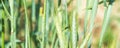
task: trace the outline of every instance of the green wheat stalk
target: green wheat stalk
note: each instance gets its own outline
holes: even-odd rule
[[[45,48],[45,43],[46,45],[45,40],[45,34],[46,32],[45,33],[46,27],[45,22],[46,24],[45,20],[46,22],[45,18],[46,19],[45,15],[46,17],[46,8],[47,0],[44,0],[44,15],[42,16],[41,14],[42,18],[42,39],[41,48]]]
[[[110,4],[106,7],[105,5],[105,10],[103,23],[102,27],[102,31],[101,32],[99,44],[99,48],[101,48],[102,44],[103,36],[106,30],[106,28],[108,24],[110,18],[110,14],[112,9],[113,0],[110,0],[109,3]]]
[[[92,0],[87,0],[86,7],[86,14],[84,18],[84,39],[86,35],[85,35],[87,31],[87,27],[89,18],[91,14],[93,4]]]
[[[11,48],[16,48],[16,27],[15,29],[16,25],[15,27],[15,22],[14,9],[14,0],[9,0],[10,6],[10,11],[11,19],[10,17],[11,23],[11,41],[10,39],[11,43]]]
[[[7,14],[10,19],[10,15],[5,5],[2,0],[1,0],[2,4],[6,14]]]
[[[45,4],[46,2],[45,7],[46,5],[45,12],[45,46],[48,47],[49,46],[48,42],[48,38],[49,28],[49,23],[50,11],[50,0],[46,0]]]
[[[69,22],[68,18],[67,5],[67,0],[61,0],[61,5],[60,3],[61,7],[60,5],[61,9],[62,15],[62,30],[68,30],[66,31],[62,31],[65,33],[69,32],[69,28],[68,20]],[[69,43],[68,39],[66,41],[66,45],[65,43],[66,47],[67,48],[68,48],[68,43]],[[67,37],[67,33],[65,36],[65,38],[68,38],[70,37]],[[67,29],[64,28],[68,27]]]
[[[58,37],[60,44],[60,48],[65,48],[66,46],[65,36],[63,32],[62,31],[62,13],[61,15],[62,12],[58,10],[58,11],[57,15],[59,16],[54,16],[54,21],[56,28]]]
[[[77,42],[77,32],[76,29],[77,31],[76,24],[76,11],[73,11],[72,22],[72,48],[76,48]]]
[[[63,13],[62,11],[63,15],[62,13],[63,19],[63,24],[62,22],[63,26],[68,26],[68,19],[67,6],[67,0],[61,0],[61,6]]]
[[[36,18],[35,12],[36,14],[35,9],[36,6],[35,5],[35,0],[32,0],[32,23],[31,24],[35,22],[36,21],[35,18],[36,20],[35,16]],[[29,47],[34,48],[32,44],[32,40],[33,42],[32,37],[30,43],[31,41],[30,45],[32,46]],[[34,31],[33,29],[32,31]],[[39,23],[39,22],[38,21],[38,23]],[[40,28],[39,27],[39,29],[40,29]]]
[[[89,42],[90,37],[92,34],[93,33],[88,33],[84,39],[83,42],[80,46],[80,48],[84,48],[87,42],[88,40]]]
[[[88,32],[92,33],[92,31],[94,27],[94,20],[96,16],[97,12],[98,4],[99,1],[97,0],[93,0],[94,2],[92,9],[92,15],[91,13],[90,24],[91,22],[90,27]],[[88,43],[88,46],[89,48],[91,43],[92,37],[91,35]]]
[[[35,0],[32,0],[32,20],[34,23],[35,19]]]
[[[30,48],[30,35],[29,26],[29,22],[27,13],[26,0],[23,0],[24,7],[25,11],[25,20],[26,18],[25,27],[25,48]]]

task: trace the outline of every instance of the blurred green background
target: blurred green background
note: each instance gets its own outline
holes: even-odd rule
[[[0,0],[0,48],[120,48],[120,0]]]

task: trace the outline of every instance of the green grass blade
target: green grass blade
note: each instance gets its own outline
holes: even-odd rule
[[[106,7],[105,10],[104,18],[103,22],[102,29],[100,37],[99,46],[99,48],[101,48],[102,44],[103,36],[106,30],[106,28],[108,24],[109,21],[112,8],[112,4],[109,4],[107,9]]]
[[[36,18],[35,13],[35,8],[36,10],[35,6],[36,8],[35,4],[35,0],[32,0],[32,21],[35,22],[35,16]]]
[[[25,20],[26,18],[25,27],[25,48],[30,48],[30,36],[29,25],[29,21],[27,11],[26,0],[23,0],[24,7],[25,11]]]
[[[50,12],[49,8],[50,10],[50,0],[46,0],[46,2],[45,7],[46,5],[45,12],[45,46],[49,47],[48,46],[48,39],[49,27],[49,22]]]
[[[32,18],[32,23],[31,23],[32,24],[32,23],[35,23],[36,19],[35,17],[37,16],[35,14],[36,13],[35,10],[36,10],[36,6],[35,6],[35,0],[32,0],[32,17],[31,17]],[[29,47],[34,48],[34,45],[32,45],[33,39],[31,38],[30,44],[31,46]],[[38,30],[40,29],[39,26],[40,25],[39,22],[38,22],[38,28],[39,28]],[[38,18],[38,21],[39,21],[39,18]],[[38,31],[39,33],[40,31]],[[34,31],[34,30],[31,30]],[[39,17],[40,17],[40,16]]]
[[[65,35],[65,32],[63,30],[67,30],[65,29],[63,28],[69,27],[68,20],[69,22],[68,18],[67,5],[67,0],[60,0],[62,1],[58,3],[62,3],[59,5],[61,5],[62,17],[62,31],[63,31]],[[68,42],[67,44],[68,40],[66,40],[66,45],[65,43],[66,47],[65,45],[66,48],[68,47]],[[63,36],[66,38],[67,38],[67,36]],[[67,32],[69,31],[65,31]]]
[[[12,1],[9,0],[10,6],[10,10],[11,18],[10,17],[11,25],[11,41],[10,39],[11,43],[11,48],[16,48],[16,30],[15,26],[16,28],[15,22],[14,9],[14,0],[10,0]]]
[[[94,4],[92,10],[92,14],[90,20],[90,24],[91,22],[90,26],[89,30],[90,28],[89,32],[91,33],[94,27],[93,28],[94,24],[94,20],[96,16],[97,12],[98,2],[98,0],[94,0]]]
[[[55,43],[56,36],[57,32],[56,34],[55,30],[53,34],[52,45],[51,44],[52,48],[54,47]]]
[[[64,26],[68,26],[68,19],[67,6],[67,0],[61,0],[61,4],[63,12],[62,11],[63,15],[62,13],[63,17],[63,26],[66,25]]]
[[[88,21],[91,14],[92,8],[93,3],[92,0],[87,0],[86,7],[86,14],[84,18],[84,37],[85,39],[85,35],[87,31],[87,26],[88,28],[87,24],[88,26]]]
[[[87,42],[90,38],[90,37],[92,34],[93,33],[88,33],[82,43],[80,47],[80,48],[84,48]]]
[[[89,31],[91,34],[94,27],[94,21],[97,13],[98,3],[100,1],[96,0],[93,0],[94,2],[92,9],[92,12],[90,20],[90,26]],[[90,47],[92,38],[92,37],[91,35],[88,43],[88,47]]]
[[[10,15],[6,7],[5,6],[5,5],[2,0],[1,0],[3,7],[7,15],[10,16]]]
[[[45,24],[45,17],[43,15],[42,20],[42,31],[41,29],[42,33],[42,42],[41,46],[42,44],[41,48],[44,48],[44,41],[45,43],[44,39],[44,36],[45,32],[44,34],[45,30],[45,26],[44,28]]]
[[[72,22],[72,48],[76,48],[77,42],[77,37],[76,24],[76,11],[73,11]]]
[[[56,39],[55,45],[54,48],[60,48],[58,46],[59,40],[60,39]]]
[[[57,12],[59,13],[56,15],[59,15],[54,17],[54,21],[56,28],[58,37],[60,44],[60,48],[65,48],[66,44],[64,32],[63,34],[62,29],[62,16],[61,12]],[[59,10],[58,9],[58,11],[59,11]]]

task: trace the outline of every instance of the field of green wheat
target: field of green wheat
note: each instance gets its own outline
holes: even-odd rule
[[[120,0],[0,0],[0,48],[120,48]]]

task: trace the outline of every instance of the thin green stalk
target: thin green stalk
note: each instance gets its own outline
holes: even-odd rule
[[[35,22],[36,21],[35,18],[36,20],[35,16],[36,18],[35,13],[35,6],[36,8],[35,4],[35,0],[32,0],[32,23],[31,24]],[[31,41],[30,45],[31,43],[31,46],[29,47],[34,48],[34,45],[32,45],[33,40],[32,41],[32,37],[30,43]],[[39,28],[40,30],[39,25],[40,25],[39,22],[37,23],[39,24],[38,26],[38,30]],[[34,31],[33,29],[32,31]],[[39,18],[38,17],[38,19],[39,19]],[[40,31],[39,30],[39,32],[40,32]]]
[[[53,34],[52,45],[51,44],[52,47],[50,48],[53,48],[55,44],[56,34],[57,34],[55,30]]]
[[[50,0],[46,0],[45,4],[46,2],[45,7],[46,5],[45,12],[45,47],[46,47],[50,46],[48,44],[48,39],[49,27],[49,21],[50,9]]]
[[[54,47],[55,48],[60,48],[58,47],[59,39],[56,39],[56,41]]]
[[[41,29],[42,33],[42,42],[41,46],[42,44],[41,48],[44,48],[44,41],[45,43],[44,39],[45,41],[44,36],[45,32],[44,34],[45,30],[45,26],[44,28],[45,24],[45,17],[43,15],[42,20],[42,31]]]
[[[10,16],[10,15],[5,5],[2,0],[1,0],[3,7],[5,11],[8,16],[9,18]]]
[[[54,21],[55,21],[56,28],[57,30],[57,34],[59,39],[60,45],[61,48],[64,48],[64,43],[62,31],[61,27],[60,23],[61,25],[60,21],[61,20],[57,21],[57,16]]]
[[[93,0],[94,2],[92,9],[92,14],[90,20],[90,26],[89,31],[91,34],[94,27],[94,20],[97,13],[98,3],[100,1],[96,0]],[[91,35],[88,43],[88,46],[89,48],[91,43],[92,37]]]
[[[76,31],[77,33],[76,34],[79,40],[79,37],[82,35],[79,35],[79,31],[80,27],[79,29],[80,25],[79,18],[81,16],[77,16],[81,14],[79,14],[82,10],[81,6],[82,8],[82,0],[75,0],[77,1],[76,4],[76,16],[77,14],[76,19]],[[79,47],[78,41],[77,42],[77,47]]]
[[[44,0],[44,15],[42,17],[42,44],[41,48],[45,48],[48,40],[47,39],[47,32],[49,31],[48,22],[49,10],[48,12],[49,8],[48,5],[49,7],[48,2],[48,0]]]
[[[25,12],[25,20],[26,18],[25,27],[25,48],[30,48],[30,36],[29,25],[29,21],[28,17],[27,12],[26,0],[23,0]]]
[[[62,27],[63,29],[61,30],[64,30],[64,28],[69,27],[68,20],[69,22],[68,18],[67,5],[67,0],[61,0],[61,5],[62,9],[61,7],[62,11],[62,20],[63,18],[62,23]],[[67,48],[68,48],[68,42],[67,44],[68,40],[66,40],[66,45],[65,43],[66,47]],[[67,38],[67,36],[64,37]],[[67,30],[66,32],[68,32]],[[66,29],[65,28],[65,30],[66,30]],[[65,33],[65,32],[64,31],[64,33]]]
[[[32,0],[32,21],[35,22],[35,6],[36,8],[35,4],[35,0]]]
[[[2,40],[1,41],[1,48],[4,48],[5,47],[4,42],[4,32],[2,30],[2,18],[4,15],[4,11],[2,10],[0,10],[1,13],[0,14],[1,18],[0,16],[0,31]]]
[[[93,28],[94,24],[94,20],[96,16],[97,12],[98,4],[98,0],[94,0],[94,4],[92,8],[92,13],[90,21],[91,25],[90,23],[90,28],[89,32],[91,33],[94,27]]]
[[[62,11],[63,15],[62,13],[63,17],[64,20],[63,21],[63,26],[66,25],[64,26],[68,26],[68,19],[67,6],[67,0],[62,0],[61,2],[63,13]]]
[[[59,15],[54,17],[54,21],[56,28],[58,37],[60,44],[60,48],[65,48],[66,44],[64,32],[63,34],[62,29],[62,16],[61,11],[60,13],[58,9],[58,14],[56,15]]]
[[[55,29],[55,25],[54,22],[52,22],[52,25],[51,25],[52,27],[51,27],[52,28],[51,30],[53,34],[53,37],[52,37],[52,44],[51,44],[51,48],[54,48],[55,47],[55,39],[56,39],[57,33],[56,29]],[[52,21],[55,19],[53,17],[54,17],[54,0],[51,0],[51,16],[53,20]],[[59,40],[57,39],[57,40]],[[56,46],[58,46],[56,45]],[[58,41],[57,41],[58,42]],[[58,43],[57,44],[58,44]]]
[[[0,9],[0,34],[2,30],[2,15],[3,11],[4,10]]]
[[[38,32],[41,32],[42,27],[41,29],[42,23],[41,24],[42,21],[43,14],[42,11],[43,13],[43,8],[41,7],[40,6],[39,12],[40,12],[38,20]]]
[[[11,23],[11,41],[10,39],[11,43],[11,48],[16,48],[16,41],[15,43],[16,39],[16,27],[15,29],[16,25],[15,27],[15,22],[14,9],[14,1],[13,0],[9,0],[10,5],[10,9],[11,19],[10,17]]]
[[[39,12],[38,24],[38,32],[41,33],[42,33],[43,29],[42,31],[42,25],[43,25],[42,21],[43,13],[42,15],[43,10],[44,9],[40,7],[39,11],[40,13]],[[39,44],[40,44],[39,47],[41,48],[42,42],[39,37],[40,36],[42,35],[38,35],[37,38],[38,36]]]
[[[41,18],[41,26],[42,38],[41,44],[41,48],[44,48],[44,41],[45,43],[44,39],[45,29],[45,13],[44,15],[42,14],[43,8],[40,8],[40,12],[39,21],[40,24],[40,16]],[[39,29],[38,31],[40,31]],[[40,26],[39,25],[39,27],[40,27]]]
[[[42,34],[37,36],[42,36],[42,40],[41,41],[39,37],[39,43],[40,41],[39,45],[40,43],[39,47],[41,48],[44,48],[44,41],[45,43],[44,38],[44,36],[45,32],[44,34],[45,30],[45,17],[43,13],[45,9],[43,11],[43,7],[40,7],[39,12],[38,25],[38,32]]]
[[[77,42],[77,37],[76,24],[76,11],[73,11],[72,22],[72,48],[76,48]]]
[[[2,38],[2,46],[0,47],[4,48],[5,47],[4,42],[4,33],[3,31],[1,36]]]
[[[112,3],[114,3],[110,1],[108,7],[105,7],[104,19],[103,22],[101,34],[100,36],[99,47],[100,48],[102,47],[103,36],[106,30],[106,28],[108,24],[109,21],[112,8]]]
[[[57,35],[57,33],[54,22],[51,24],[52,28],[51,26],[52,36],[53,34],[51,41],[52,39],[51,43],[52,41],[51,45],[51,48],[54,48],[55,47],[55,43]]]
[[[54,9],[55,11],[54,6],[54,0],[51,0],[51,16],[53,19],[54,15]]]
[[[85,39],[85,35],[87,31],[87,27],[90,14],[91,16],[92,7],[93,3],[92,0],[87,0],[86,7],[86,14],[84,18],[84,37]]]
[[[90,38],[90,37],[92,34],[93,33],[88,33],[83,41],[83,42],[80,47],[80,48],[84,48],[85,46],[85,45]]]
[[[43,18],[44,20],[43,16],[44,18],[42,11],[43,13],[43,8],[41,6],[39,12],[40,12],[38,22],[38,32],[42,33],[43,36],[44,30],[44,23]],[[40,48],[42,47],[41,44],[42,46],[42,42],[39,38],[40,44]],[[42,39],[43,39],[43,38],[42,37]]]

